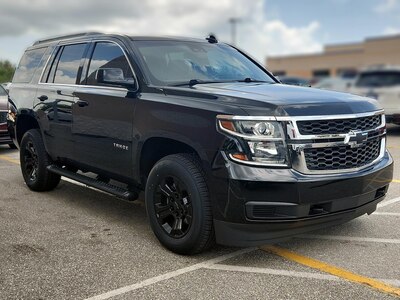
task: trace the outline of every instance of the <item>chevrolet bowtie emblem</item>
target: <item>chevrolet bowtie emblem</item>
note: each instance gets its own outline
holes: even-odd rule
[[[368,133],[358,132],[354,131],[350,131],[345,137],[344,139],[344,143],[348,145],[352,148],[356,148],[361,146],[367,141],[368,137]]]

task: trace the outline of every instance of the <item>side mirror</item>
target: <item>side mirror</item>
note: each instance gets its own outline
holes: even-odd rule
[[[123,70],[119,68],[99,68],[96,73],[96,80],[98,83],[109,84],[128,86],[134,85],[135,82],[133,78],[125,78],[124,75]]]

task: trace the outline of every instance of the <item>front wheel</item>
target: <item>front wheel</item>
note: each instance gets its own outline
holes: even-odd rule
[[[30,189],[36,191],[46,191],[54,189],[60,181],[61,176],[50,172],[46,169],[51,163],[51,159],[47,153],[39,129],[31,129],[25,133],[22,139],[20,147],[20,155],[21,169],[25,182]]]
[[[167,156],[156,163],[149,175],[146,186],[146,207],[152,229],[154,233],[159,240],[167,249],[180,254],[195,254],[203,251],[213,245],[215,239],[213,227],[211,207],[208,190],[204,173],[199,162],[193,155],[185,154],[176,154]]]

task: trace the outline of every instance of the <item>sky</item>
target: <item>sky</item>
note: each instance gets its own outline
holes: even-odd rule
[[[0,0],[0,59],[7,59],[14,63],[18,63],[20,57],[26,47],[32,44],[35,40],[50,36],[87,31],[98,31],[110,33],[121,33],[135,35],[158,35],[181,36],[204,38],[210,33],[214,33],[220,41],[231,42],[229,18],[240,18],[237,27],[237,45],[259,61],[264,63],[266,56],[270,56],[317,52],[322,51],[324,45],[351,42],[358,42],[368,37],[396,34],[400,34],[400,0],[225,0],[91,0],[70,0],[66,1],[46,0]]]

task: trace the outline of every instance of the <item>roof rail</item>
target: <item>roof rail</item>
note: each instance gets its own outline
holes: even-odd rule
[[[43,43],[48,42],[55,41],[63,39],[68,39],[77,37],[81,37],[94,35],[103,34],[100,32],[84,32],[82,33],[78,33],[66,35],[52,37],[45,39],[39,40],[35,42],[34,42],[33,46]]]

